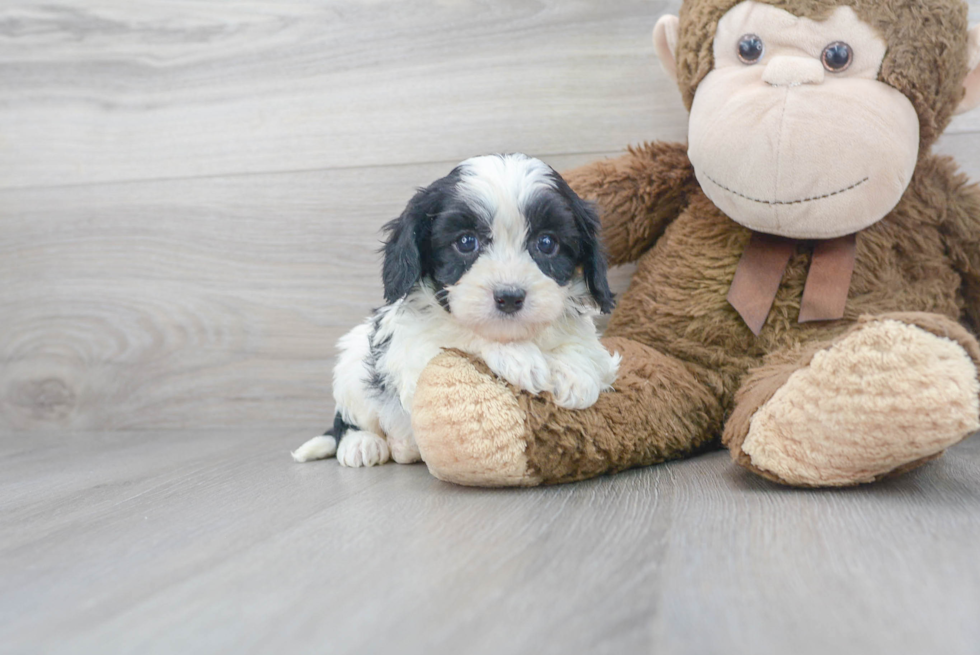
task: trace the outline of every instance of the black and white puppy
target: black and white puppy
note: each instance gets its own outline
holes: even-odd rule
[[[579,198],[552,168],[540,161],[520,154],[481,156],[464,161],[448,175],[416,193],[400,217],[386,225],[383,271],[385,306],[340,339],[333,389],[337,408],[334,427],[323,436],[310,440],[292,454],[298,462],[336,455],[345,466],[372,466],[389,460],[407,464],[421,459],[412,432],[410,412],[418,378],[429,361],[447,347],[479,355],[496,375],[532,393],[551,392],[558,406],[581,409],[595,404],[601,390],[608,389],[616,378],[620,357],[605,350],[598,339],[593,316],[611,311],[613,300],[606,278],[607,265],[598,239],[599,221],[592,207]]]

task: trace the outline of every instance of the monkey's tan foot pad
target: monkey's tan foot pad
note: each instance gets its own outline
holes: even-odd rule
[[[980,385],[973,360],[959,343],[895,319],[869,322],[826,349],[815,354],[807,367],[796,370],[776,393],[755,412],[741,449],[750,458],[752,466],[781,481],[800,486],[842,486],[869,482],[936,456],[980,427]]]
[[[487,372],[479,370],[468,357],[455,351],[448,351],[434,358],[424,370],[419,379],[412,410],[413,431],[423,460],[433,475],[442,480],[468,486],[533,486],[542,481],[529,473],[526,454],[526,423],[524,410],[519,407],[516,397],[506,384]]]

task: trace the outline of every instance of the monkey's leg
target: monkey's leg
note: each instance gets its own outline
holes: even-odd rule
[[[909,470],[935,457],[980,428],[980,383],[977,378],[980,350],[976,341],[961,325],[943,316],[921,313],[904,313],[862,318],[852,329],[832,341],[811,345],[807,350],[774,354],[764,366],[749,372],[735,398],[736,406],[726,424],[723,439],[737,463],[767,478],[785,484],[816,487],[855,485]]]
[[[471,486],[529,486],[573,481],[686,456],[706,446],[720,434],[723,414],[718,398],[719,385],[705,382],[712,374],[701,371],[697,377],[688,365],[648,347],[623,338],[607,338],[603,342],[610,351],[618,351],[623,358],[614,391],[602,393],[597,403],[586,410],[568,410],[556,406],[548,393],[535,397],[496,378],[480,360],[455,352],[444,353],[431,362],[420,377],[413,407],[413,428],[422,457],[434,476],[447,481]]]

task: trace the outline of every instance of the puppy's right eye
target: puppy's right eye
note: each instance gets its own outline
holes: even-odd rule
[[[558,247],[558,242],[556,238],[549,234],[541,234],[538,238],[536,245],[538,251],[545,256],[550,256],[556,254]]]
[[[462,254],[471,254],[477,250],[479,246],[479,241],[475,234],[466,233],[458,237],[454,243],[455,248]]]

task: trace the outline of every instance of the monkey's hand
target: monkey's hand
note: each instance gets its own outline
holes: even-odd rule
[[[686,206],[689,193],[699,188],[694,171],[686,153],[687,145],[679,143],[653,142],[630,148],[627,154],[615,159],[598,161],[563,173],[564,177],[574,191],[586,200],[596,203],[602,221],[602,237],[607,250],[610,265],[619,265],[635,261],[648,249]]]

